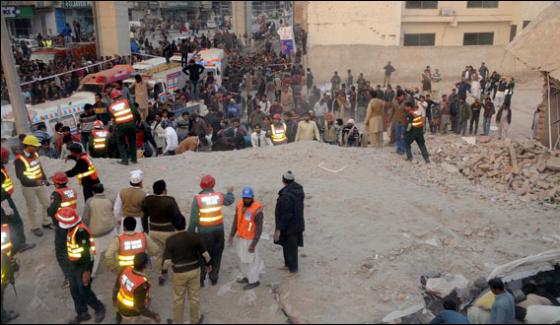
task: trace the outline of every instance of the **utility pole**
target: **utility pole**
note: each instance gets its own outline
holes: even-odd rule
[[[27,110],[21,89],[19,76],[16,70],[15,62],[13,56],[10,37],[5,20],[4,14],[2,11],[1,20],[1,34],[5,36],[1,36],[1,53],[2,65],[7,85],[12,111],[15,121],[15,127],[18,134],[26,133],[30,133],[30,124]]]

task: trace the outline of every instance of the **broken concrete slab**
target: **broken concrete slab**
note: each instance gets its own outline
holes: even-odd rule
[[[442,169],[448,172],[448,173],[455,174],[459,173],[459,168],[446,162],[442,162],[441,165]]]
[[[546,169],[553,171],[560,171],[560,158],[556,157],[550,157],[546,162]]]
[[[457,274],[455,275],[446,275],[440,278],[436,278],[428,279],[426,285],[426,291],[438,297],[443,298],[447,297],[453,290],[458,289],[462,289],[467,288],[469,282],[463,275]]]

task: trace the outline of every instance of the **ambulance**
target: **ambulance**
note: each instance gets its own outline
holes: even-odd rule
[[[227,65],[227,60],[225,55],[224,50],[216,48],[211,48],[209,49],[202,49],[201,51],[194,53],[190,53],[188,56],[188,61],[194,59],[196,63],[203,65],[205,68],[202,77],[205,77],[208,73],[212,72],[217,84],[220,85],[222,84],[222,76],[225,69]],[[181,60],[181,56],[175,56],[171,57],[171,62],[177,62],[180,64]]]

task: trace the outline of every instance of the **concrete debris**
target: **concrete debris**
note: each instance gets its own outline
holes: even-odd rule
[[[452,137],[435,137],[430,145],[444,149],[435,151],[431,158],[434,162],[439,163],[439,167],[448,173],[454,174],[458,173],[469,179],[473,183],[492,188],[501,192],[510,192],[522,197],[524,201],[536,201],[556,205],[560,204],[560,153],[550,151],[539,143],[532,140],[519,141],[505,140],[495,140],[491,137],[479,137],[477,145],[472,145],[468,138],[462,137],[463,142],[458,142]]]
[[[448,296],[453,290],[461,290],[467,288],[469,284],[468,280],[462,275],[459,274],[455,275],[446,275],[442,277],[438,278],[431,278],[427,280],[426,287],[427,292],[436,296],[440,298],[444,298]]]
[[[546,169],[553,171],[560,171],[560,158],[556,157],[555,158],[551,158],[547,160],[546,165]]]

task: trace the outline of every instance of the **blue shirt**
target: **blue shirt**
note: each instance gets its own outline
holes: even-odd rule
[[[514,300],[512,296],[509,292],[504,292],[504,293],[497,295],[494,303],[491,310],[490,324],[511,324],[515,323],[515,305]]]
[[[469,324],[469,322],[467,318],[463,315],[458,312],[450,310],[445,310],[441,312],[429,323],[432,324]]]

